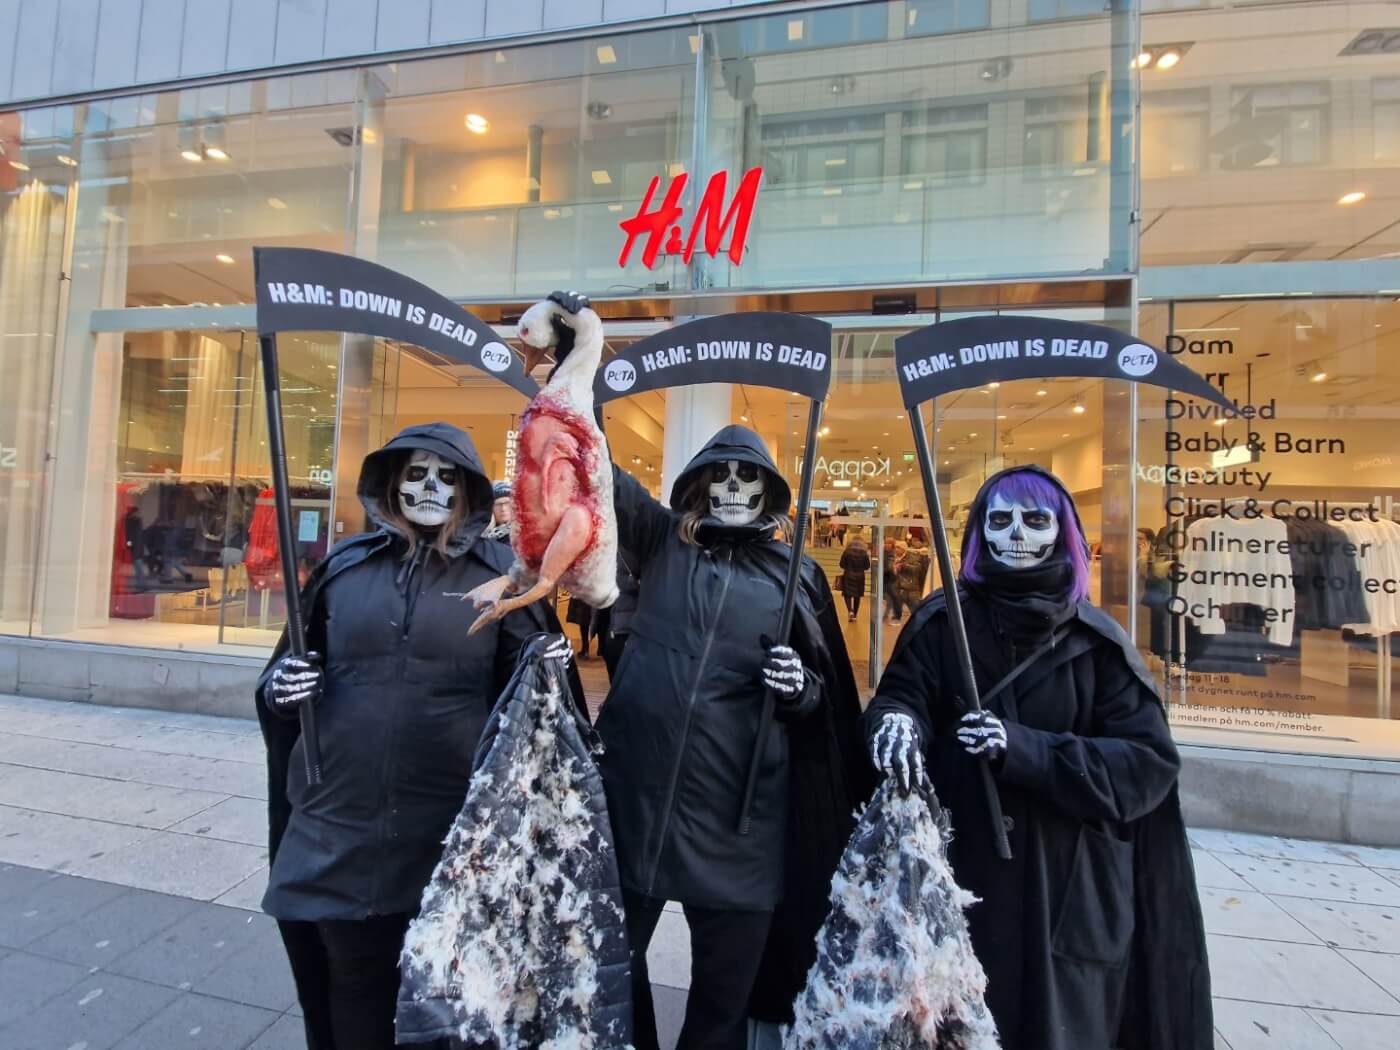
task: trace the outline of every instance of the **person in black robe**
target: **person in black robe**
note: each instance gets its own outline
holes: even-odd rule
[[[759,436],[746,428],[734,425],[720,430],[680,473],[666,509],[629,475],[614,467],[614,494],[620,543],[635,560],[642,584],[629,638],[597,725],[606,748],[600,762],[616,842],[633,966],[634,1033],[637,1050],[656,1050],[657,1038],[645,954],[667,900],[681,902],[692,936],[692,977],[678,1050],[744,1050],[748,1017],[771,1022],[791,1021],[792,1005],[816,954],[815,935],[828,910],[830,880],[854,824],[852,812],[864,795],[870,772],[860,748],[858,695],[827,580],[817,563],[803,559],[792,635],[787,645],[774,644],[791,550],[781,536],[792,495]],[[766,685],[777,695],[776,718],[767,737],[746,833],[737,828],[751,756],[761,730]]]
[[[1005,1050],[1208,1050],[1213,1044],[1209,976],[1201,914],[1176,788],[1180,763],[1155,686],[1132,644],[1116,622],[1089,603],[1087,545],[1073,500],[1058,479],[1037,467],[1018,467],[989,477],[971,506],[958,588],[984,711],[970,711],[964,700],[944,591],[932,594],[906,625],[864,719],[874,763],[907,790],[927,777],[954,821],[950,858],[958,883],[981,899],[968,912],[972,943],[988,974],[987,998]],[[1013,857],[998,858],[977,762],[990,762]]]

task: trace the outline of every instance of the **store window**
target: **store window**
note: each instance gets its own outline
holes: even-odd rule
[[[1197,174],[1206,170],[1208,161],[1209,115],[1209,92],[1197,88],[1180,91],[1158,92],[1144,96],[1142,110],[1141,169],[1144,179]]]
[[[1329,89],[1327,84],[1312,83],[1236,87],[1231,95],[1231,115],[1236,122],[1247,123],[1251,131],[1228,143],[1223,150],[1222,167],[1228,170],[1248,168],[1304,166],[1324,163],[1329,159],[1330,143]]]
[[[1390,300],[1297,299],[1153,304],[1144,309],[1141,331],[1211,381],[1239,406],[1238,413],[1224,413],[1142,387],[1137,465],[1139,545],[1137,643],[1168,689],[1173,723],[1184,739],[1227,745],[1374,755],[1400,754],[1392,671],[1400,620],[1400,507],[1395,480],[1396,435],[1400,406],[1400,306]]]

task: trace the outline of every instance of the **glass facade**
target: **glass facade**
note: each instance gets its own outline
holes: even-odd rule
[[[1376,17],[1364,3],[1210,4],[1060,0],[897,0],[760,14],[0,113],[0,635],[261,655],[283,623],[251,297],[253,244],[296,245],[353,253],[410,274],[508,329],[523,305],[557,287],[585,289],[603,305],[613,349],[688,314],[743,308],[804,309],[832,320],[835,375],[817,471],[813,554],[834,577],[843,544],[859,533],[876,547],[864,601],[845,627],[863,685],[873,683],[897,633],[889,614],[940,584],[893,366],[893,339],[920,324],[994,310],[1042,313],[1135,329],[1220,385],[1241,411],[1202,418],[1163,391],[1076,380],[1007,383],[946,398],[928,420],[955,549],[979,483],[1000,467],[1033,461],[1057,472],[1074,492],[1094,549],[1094,597],[1126,627],[1165,688],[1182,739],[1362,755],[1394,752],[1392,637],[1400,612],[1393,475],[1400,393],[1400,227],[1393,218],[1400,150],[1400,77],[1357,42]],[[353,491],[361,457],[399,427],[443,418],[469,430],[493,476],[505,476],[522,398],[488,379],[372,338],[306,332],[280,341],[300,564],[364,525]],[[753,425],[795,483],[805,406],[773,391],[741,387],[702,395],[655,393],[611,404],[606,425],[616,461],[661,493],[669,429],[702,417]],[[764,172],[745,237],[729,204],[754,168]]]

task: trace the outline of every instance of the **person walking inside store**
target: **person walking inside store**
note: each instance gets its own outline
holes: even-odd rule
[[[967,912],[973,946],[987,973],[987,1000],[1005,1050],[1209,1050],[1214,1045],[1204,929],[1176,786],[1181,763],[1153,680],[1122,628],[1089,600],[1088,546],[1071,495],[1054,475],[1035,467],[1018,467],[989,477],[972,504],[963,543],[959,589],[983,711],[968,709],[942,590],[921,605],[904,628],[864,720],[874,765],[907,793],[929,781],[954,823],[949,856],[957,883],[978,899]],[[1012,857],[998,858],[979,771],[981,761],[992,768]]]
[[[883,591],[886,604],[886,612],[891,622],[897,624],[901,621],[904,611],[904,603],[899,590],[899,571],[900,565],[908,549],[907,544],[901,540],[886,540],[882,561]]]
[[[619,542],[636,560],[641,585],[629,639],[597,724],[605,749],[600,762],[617,849],[632,964],[636,1050],[658,1050],[646,952],[667,901],[679,901],[690,929],[692,978],[677,1050],[745,1050],[747,1019],[791,1021],[791,1006],[815,957],[815,935],[826,913],[830,879],[850,832],[868,768],[860,747],[858,694],[825,575],[812,559],[803,559],[792,635],[787,646],[775,642],[791,548],[781,535],[792,495],[758,434],[739,425],[720,430],[684,468],[672,488],[668,510],[622,469],[613,467]],[[775,694],[776,716],[768,734],[745,833],[737,827],[768,688]]]
[[[465,631],[474,612],[461,596],[510,568],[510,547],[485,537],[494,495],[468,434],[443,422],[409,427],[364,460],[357,491],[373,530],[339,543],[311,574],[301,597],[311,652],[303,659],[289,654],[285,633],[257,685],[257,711],[267,749],[271,866],[263,909],[276,918],[289,956],[311,1050],[389,1050],[392,1046],[402,941],[468,788],[478,738],[526,640],[537,632],[560,630],[551,610],[540,604],[519,610],[471,637]],[[309,787],[298,719],[302,704],[317,705],[323,782]]]
[[[930,564],[930,552],[926,546],[916,546],[915,540],[911,538],[904,551],[899,554],[896,569],[896,589],[902,606],[912,610],[921,600],[923,596]],[[915,530],[911,529],[911,537]]]
[[[864,540],[858,535],[853,537],[841,555],[839,566],[842,570],[840,582],[840,589],[846,605],[849,622],[855,622],[866,587],[866,577],[871,565],[869,553]]]

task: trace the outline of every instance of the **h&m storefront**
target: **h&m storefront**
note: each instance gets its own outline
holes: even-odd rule
[[[409,273],[508,333],[524,306],[557,287],[588,291],[606,319],[613,350],[688,316],[753,308],[808,312],[832,322],[834,375],[817,468],[813,555],[834,575],[841,536],[901,545],[900,594],[939,587],[893,363],[893,339],[914,327],[978,313],[1033,313],[1115,325],[1168,348],[1240,406],[1222,415],[1162,392],[1088,380],[1006,382],[942,399],[929,430],[956,544],[981,479],[1008,464],[1038,462],[1073,490],[1094,546],[1094,596],[1129,630],[1161,681],[1180,740],[1209,747],[1220,806],[1273,829],[1349,836],[1399,838],[1358,824],[1399,795],[1385,760],[1400,757],[1391,678],[1400,609],[1400,529],[1394,510],[1400,375],[1399,80],[1341,46],[1380,17],[1364,4],[1293,3],[1285,20],[1272,8],[1103,5],[1072,0],[900,0],[690,20],[651,28],[109,97],[0,115],[0,690],[246,714],[247,686],[282,624],[252,300],[251,245],[298,245],[352,253]],[[353,486],[363,454],[404,425],[443,418],[468,429],[494,475],[508,474],[520,395],[405,345],[310,332],[281,340],[282,380],[301,558],[310,561],[363,524]],[[754,427],[795,482],[806,404],[771,390],[734,386],[654,392],[610,405],[607,428],[615,459],[661,494],[694,447],[729,421]],[[846,640],[864,684],[873,684],[897,632],[874,599],[886,579],[876,568]],[[754,168],[764,177],[741,245],[729,204]],[[701,195],[718,172],[728,177],[709,238]],[[619,225],[660,210],[683,175],[670,219]],[[1327,812],[1317,812],[1314,776],[1327,778]]]

